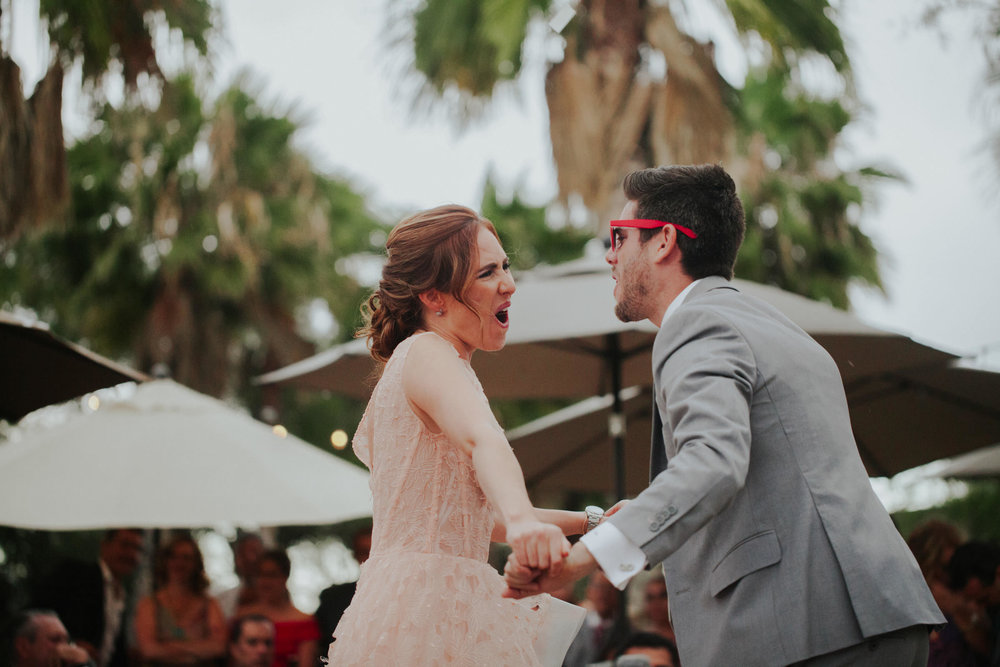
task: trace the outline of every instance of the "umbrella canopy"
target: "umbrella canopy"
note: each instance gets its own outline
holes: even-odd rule
[[[976,450],[954,458],[944,465],[944,467],[934,473],[934,477],[949,478],[991,478],[1000,477],[1000,443]]]
[[[847,393],[853,428],[861,456],[870,476],[889,476],[930,461],[968,451],[1000,439],[1000,373],[949,366],[896,373],[893,380],[859,384]],[[507,432],[524,472],[529,491],[579,491],[608,493],[612,488],[612,439],[607,424],[613,408],[611,395],[590,398]],[[649,387],[633,387],[622,390],[622,412],[627,422],[624,439],[625,495],[633,496],[648,485],[652,396]],[[1000,445],[957,459],[937,476],[1000,475]]]
[[[148,376],[118,364],[80,346],[55,336],[43,324],[26,322],[0,311],[0,418],[15,422],[33,410],[55,403],[66,401],[91,391],[125,382],[149,380]]]
[[[647,321],[622,323],[614,315],[613,283],[608,268],[586,261],[520,275],[510,311],[511,326],[505,347],[497,352],[476,352],[472,363],[490,399],[521,398],[581,398],[614,392],[616,372],[620,376],[617,388],[652,384],[650,352],[657,329]],[[874,328],[845,311],[773,287],[736,279],[736,287],[774,305],[822,344],[835,359],[846,384],[878,377],[903,369],[942,364],[957,357],[916,342],[907,337]],[[257,384],[276,384],[332,392],[365,400],[370,394],[375,367],[363,340],[353,340],[257,378]]]
[[[23,425],[9,442],[0,444],[0,525],[49,530],[75,530],[120,527],[189,528],[229,523],[240,525],[295,525],[332,523],[371,515],[371,502],[366,471],[289,435],[281,438],[268,426],[233,407],[168,380],[155,380],[138,386],[130,398],[109,404],[91,413],[77,413],[56,426]]]
[[[611,394],[610,412],[616,416],[603,433],[614,431],[615,495],[625,495],[624,431],[618,427],[624,407],[613,399],[623,387],[651,385],[651,350],[657,328],[648,322],[621,323],[614,315],[613,283],[606,263],[587,259],[520,275],[510,311],[511,330],[502,351],[474,354],[473,365],[489,398],[580,398]],[[774,287],[736,279],[736,287],[773,305],[822,344],[836,361],[849,394],[865,389],[868,411],[865,417],[881,439],[870,442],[866,435],[855,432],[860,449],[872,452],[867,458],[872,474],[890,474],[900,460],[907,467],[945,455],[939,447],[907,455],[893,438],[884,439],[882,434],[901,425],[879,418],[879,388],[898,398],[906,397],[891,388],[911,386],[909,373],[945,365],[958,357],[867,324],[847,312]],[[370,394],[375,367],[362,340],[343,344],[258,378],[257,382],[337,392],[364,400]]]

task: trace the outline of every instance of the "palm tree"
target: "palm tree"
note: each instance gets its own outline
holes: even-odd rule
[[[787,90],[781,71],[769,70],[751,71],[740,94],[741,103],[736,123],[737,151],[746,165],[741,193],[747,216],[747,231],[735,270],[739,277],[770,284],[846,309],[849,305],[848,283],[857,282],[881,289],[882,285],[877,266],[877,252],[869,238],[856,225],[859,212],[879,180],[900,178],[886,167],[864,166],[848,171],[834,168],[832,154],[841,131],[850,120],[850,114],[838,100],[824,100]]]
[[[153,36],[156,26],[164,26],[180,35],[184,43],[193,47],[202,56],[206,55],[212,24],[212,7],[209,0],[190,0],[164,3],[159,0],[39,0],[39,19],[49,38],[51,55],[47,72],[27,99],[22,88],[20,68],[6,51],[4,35],[0,34],[0,240],[17,236],[27,228],[36,227],[58,218],[64,211],[69,193],[61,113],[64,72],[79,65],[85,89],[96,92],[110,72],[120,70],[128,93],[133,93],[144,78],[162,79]],[[0,0],[0,16],[8,6],[10,0]]]
[[[734,117],[739,97],[717,70],[711,43],[699,41],[679,26],[677,11],[682,19],[703,2],[660,3],[643,0],[581,0],[573,4],[574,16],[560,32],[561,58],[549,64],[545,85],[551,139],[561,200],[577,194],[597,220],[605,220],[621,206],[615,195],[622,174],[631,168],[664,163],[731,161],[734,145]],[[413,15],[414,68],[425,78],[425,91],[456,101],[466,111],[481,107],[501,82],[515,78],[521,70],[521,52],[529,22],[555,7],[551,0],[427,0]],[[825,0],[729,0],[726,15],[734,32],[792,78],[800,58],[821,58],[835,72],[849,76],[849,64],[838,29],[830,18],[834,11]]]
[[[922,20],[929,26],[935,26],[942,22],[946,14],[958,11],[973,15],[976,27],[973,37],[982,44],[982,52],[984,59],[982,94],[979,98],[977,111],[981,111],[987,126],[987,133],[983,145],[983,150],[992,164],[992,178],[994,182],[1000,181],[1000,124],[996,112],[1000,98],[1000,0],[933,0],[925,4],[922,11]],[[995,195],[996,189],[991,190]]]
[[[95,133],[72,147],[68,153],[73,206],[71,225],[26,236],[12,248],[12,260],[0,269],[0,299],[32,306],[68,336],[85,339],[107,355],[130,354],[133,365],[149,371],[164,366],[176,380],[215,396],[248,389],[251,376],[299,359],[314,351],[299,332],[300,310],[316,299],[325,300],[346,331],[351,330],[363,290],[349,277],[335,270],[338,259],[371,249],[370,236],[381,225],[365,211],[363,200],[345,184],[314,172],[307,158],[290,147],[297,125],[290,119],[260,104],[240,80],[206,112],[190,75],[165,82],[158,106],[152,111],[137,103],[101,108]]]

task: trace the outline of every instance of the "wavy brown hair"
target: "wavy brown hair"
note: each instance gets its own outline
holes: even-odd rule
[[[167,583],[167,562],[176,547],[183,543],[190,544],[193,548],[195,559],[195,567],[187,584],[191,590],[197,593],[203,593],[209,588],[209,581],[204,566],[203,556],[195,540],[189,535],[178,535],[169,540],[166,544],[159,548],[154,563],[154,588],[158,590]]]
[[[361,307],[365,324],[356,332],[356,337],[367,337],[372,357],[383,362],[388,359],[398,344],[423,326],[422,309],[419,295],[433,289],[452,296],[466,307],[465,294],[473,276],[478,255],[477,240],[480,228],[486,228],[499,239],[493,224],[469,208],[456,205],[445,205],[420,212],[401,221],[390,233],[386,243],[387,259],[378,288]]]

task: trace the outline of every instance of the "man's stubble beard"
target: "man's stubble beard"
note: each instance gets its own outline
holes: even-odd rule
[[[621,290],[621,299],[615,304],[614,313],[621,322],[629,322],[640,321],[647,318],[644,308],[648,295],[647,277],[649,273],[648,267],[634,259],[628,266],[626,271],[621,272],[619,279],[619,286]],[[627,274],[629,279],[624,279]]]

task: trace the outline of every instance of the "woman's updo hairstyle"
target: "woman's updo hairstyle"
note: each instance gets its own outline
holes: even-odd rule
[[[367,337],[372,356],[379,361],[386,361],[398,344],[423,326],[422,307],[419,295],[433,289],[452,296],[461,303],[467,305],[464,298],[467,287],[472,279],[477,259],[477,239],[480,228],[484,227],[497,237],[494,225],[471,209],[455,205],[444,205],[424,211],[402,220],[390,233],[386,242],[387,256],[379,286],[362,307],[365,323],[357,332],[357,337]]]

